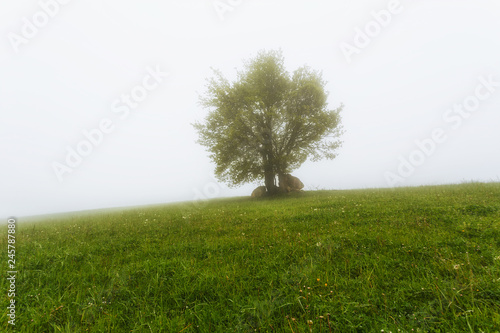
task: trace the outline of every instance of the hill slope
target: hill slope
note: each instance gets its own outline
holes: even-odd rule
[[[332,191],[306,192],[283,198],[255,200],[243,198],[126,210],[118,212],[70,215],[32,224],[19,222],[17,229],[17,316],[16,327],[18,332],[240,332],[443,332],[500,332],[500,184],[464,184],[460,185],[380,190]],[[2,290],[9,289],[4,275],[0,283]],[[2,327],[7,327],[6,311],[2,311]],[[6,235],[0,241],[2,250],[7,248]],[[2,308],[6,309],[8,300],[2,297]]]

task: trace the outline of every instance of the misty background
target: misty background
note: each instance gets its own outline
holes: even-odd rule
[[[292,173],[303,181],[306,190],[428,185],[474,181],[500,181],[500,85],[467,116],[450,122],[452,108],[476,93],[482,78],[500,82],[500,4],[493,0],[361,1],[207,0],[173,1],[92,0],[88,1],[24,0],[0,3],[0,217],[21,216],[112,207],[131,206],[232,196],[249,196],[255,183],[232,189],[212,178],[214,167],[203,147],[196,143],[197,134],[191,124],[204,119],[206,112],[198,103],[199,94],[205,93],[206,78],[213,76],[210,67],[218,69],[229,79],[233,79],[245,60],[253,58],[261,50],[281,49],[289,72],[303,65],[322,71],[332,109],[343,103],[344,144],[337,159],[305,164]],[[410,174],[394,185],[387,181],[387,172],[398,175],[401,158],[408,159],[418,148],[415,142],[429,139],[437,127],[447,136]],[[104,119],[111,128],[71,172],[58,177],[53,163],[65,165],[69,149],[76,149],[86,138],[83,133],[98,128]],[[135,90],[148,93],[125,115],[123,96]],[[392,13],[383,26],[374,19],[382,11]],[[169,74],[155,82],[150,75],[154,70]],[[345,51],[347,43],[357,51],[347,57]],[[361,37],[367,27],[373,36]],[[139,89],[146,81],[151,90]]]

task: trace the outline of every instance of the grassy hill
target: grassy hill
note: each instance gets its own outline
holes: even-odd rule
[[[472,184],[395,189],[304,192],[282,198],[253,200],[240,198],[130,209],[116,212],[79,213],[49,218],[37,223],[18,223],[16,235],[17,283],[17,332],[338,332],[500,332],[500,184]],[[1,291],[8,290],[5,258],[2,267]],[[6,233],[1,232],[0,249],[7,249]],[[0,329],[7,329],[7,316],[4,309]],[[8,299],[3,291],[1,307],[6,310]]]

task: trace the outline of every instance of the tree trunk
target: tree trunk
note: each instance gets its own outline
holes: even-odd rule
[[[276,185],[276,174],[275,170],[274,161],[272,157],[272,154],[267,154],[265,158],[264,167],[265,184],[267,191],[268,195],[273,195],[278,193],[278,188]]]
[[[275,183],[275,175],[271,165],[270,167],[266,167],[265,176],[265,184],[267,191],[267,192],[269,195],[273,195],[277,193],[277,187]]]
[[[263,161],[264,162],[265,184],[267,191],[267,195],[273,195],[278,193],[278,188],[276,185],[276,178],[275,161],[273,151],[271,122],[269,119],[267,128],[263,134],[264,140],[263,144],[264,148]]]
[[[288,193],[287,186],[285,179],[285,174],[281,172],[278,172],[278,176],[279,184],[278,182],[279,192],[284,193]]]

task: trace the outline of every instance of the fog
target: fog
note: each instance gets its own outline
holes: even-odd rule
[[[0,217],[20,216],[248,195],[256,185],[251,183],[233,189],[213,178],[214,166],[204,148],[196,143],[197,135],[191,124],[204,119],[206,112],[198,103],[199,95],[204,93],[212,66],[230,78],[261,50],[282,50],[289,72],[303,65],[322,71],[327,84],[330,109],[343,104],[343,144],[336,159],[305,163],[292,173],[303,181],[306,190],[410,186],[456,183],[467,181],[499,181],[500,171],[500,26],[498,1],[329,1],[239,0],[142,1],[120,0],[91,1],[41,0],[37,1],[5,1],[0,4],[0,172],[2,188],[0,196]]]

